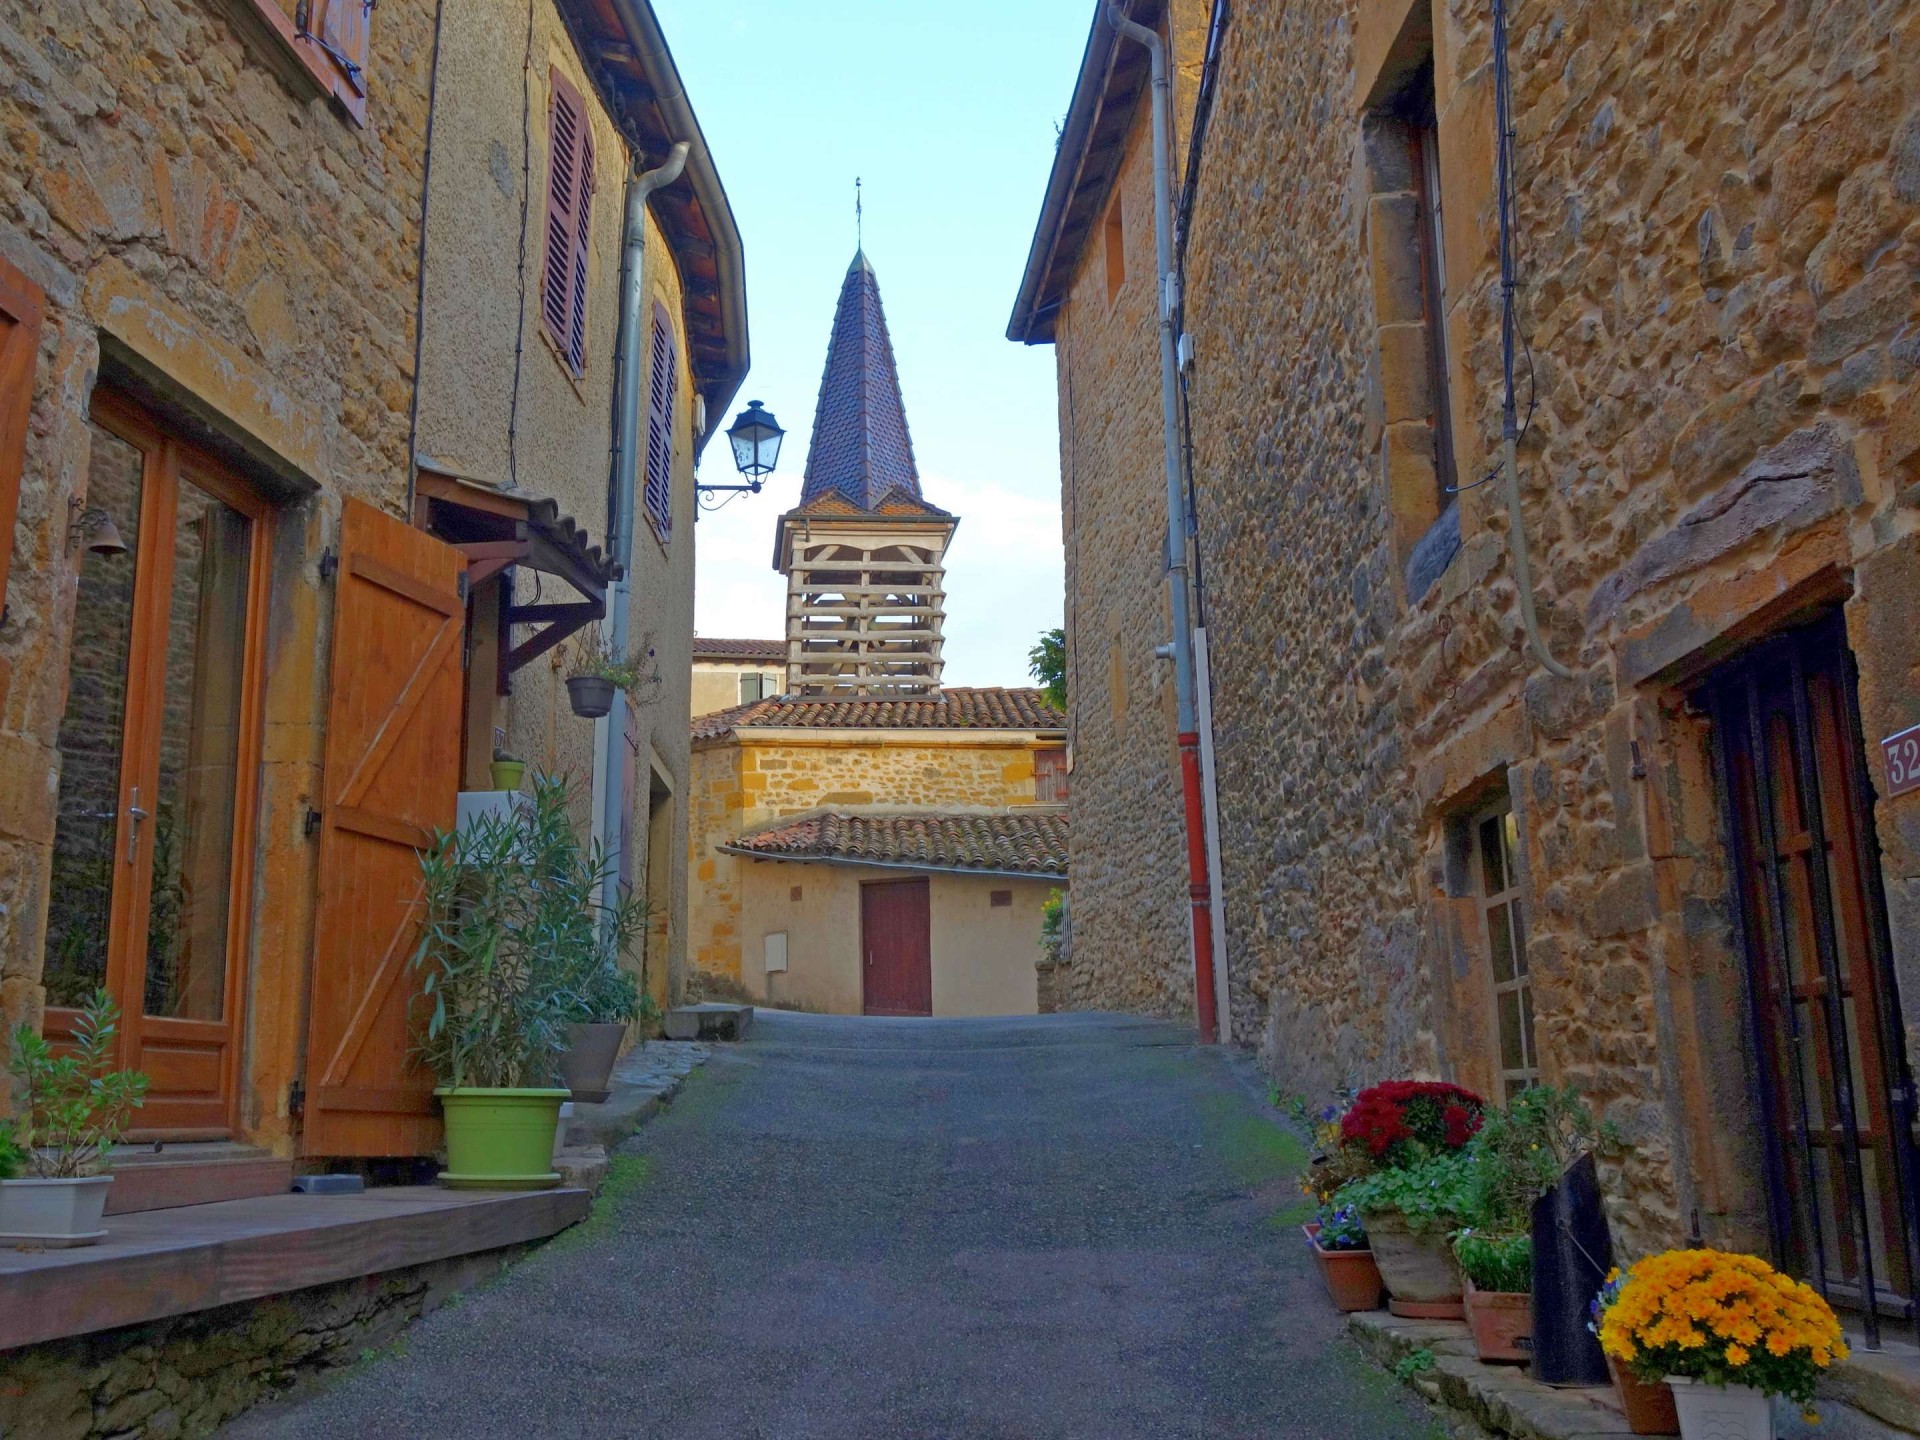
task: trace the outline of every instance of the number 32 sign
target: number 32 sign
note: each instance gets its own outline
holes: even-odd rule
[[[1884,738],[1881,743],[1888,781],[1887,799],[1920,788],[1920,726],[1915,726]]]

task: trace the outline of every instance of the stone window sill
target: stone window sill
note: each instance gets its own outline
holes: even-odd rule
[[[248,46],[292,93],[303,100],[322,97],[333,101],[358,127],[366,124],[366,98],[345,83],[333,61],[311,38],[302,36],[289,17],[273,0],[215,0],[215,7],[226,15]]]

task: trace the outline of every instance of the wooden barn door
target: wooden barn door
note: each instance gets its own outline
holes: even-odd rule
[[[862,885],[863,1013],[870,1015],[923,1016],[931,1015],[930,916],[928,880],[920,878]]]
[[[351,499],[343,516],[334,619],[302,1145],[307,1156],[404,1156],[431,1153],[440,1141],[432,1100],[433,1077],[411,1061],[410,1009],[415,985],[409,962],[417,937],[420,878],[418,854],[435,830],[453,828],[459,783],[464,559],[455,548]]]

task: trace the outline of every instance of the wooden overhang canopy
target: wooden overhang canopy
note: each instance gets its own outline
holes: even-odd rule
[[[503,636],[516,624],[541,627],[520,643],[504,650],[501,663],[503,678],[606,615],[606,589],[618,577],[618,567],[572,517],[561,514],[555,501],[510,495],[442,473],[422,470],[416,480],[415,523],[465,554],[469,591],[512,566],[523,566],[564,581],[582,598],[513,606],[509,593],[502,610]]]
[[[1010,340],[1031,344],[1051,343],[1057,314],[1066,299],[1081,258],[1106,209],[1136,112],[1150,83],[1150,57],[1145,47],[1122,40],[1104,17],[1104,0],[1099,1],[1056,154],[1007,334]],[[1122,0],[1131,20],[1160,30],[1167,8],[1166,0]]]
[[[696,456],[719,424],[746,374],[750,362],[743,248],[731,206],[649,0],[559,0],[559,8],[595,87],[644,166],[660,165],[676,142],[688,141],[690,149],[682,176],[653,195],[650,205],[673,251],[683,286],[685,330],[694,385],[705,400],[709,424],[696,439]]]

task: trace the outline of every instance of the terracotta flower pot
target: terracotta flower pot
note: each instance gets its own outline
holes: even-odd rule
[[[1664,1383],[1649,1383],[1640,1380],[1610,1355],[1608,1365],[1632,1434],[1640,1435],[1673,1435],[1679,1433],[1680,1425],[1671,1387]]]
[[[1718,1385],[1670,1375],[1666,1381],[1671,1386],[1682,1440],[1775,1440],[1771,1398],[1756,1388],[1739,1385]]]
[[[595,1104],[604,1103],[610,1096],[609,1082],[611,1071],[618,1058],[626,1027],[617,1023],[581,1023],[568,1026],[569,1041],[567,1050],[559,1057],[560,1083],[569,1089],[573,1103]]]
[[[1475,1343],[1478,1358],[1483,1362],[1502,1363],[1524,1363],[1531,1357],[1532,1299],[1530,1293],[1480,1291],[1467,1279],[1464,1291],[1466,1318]]]
[[[1379,1269],[1370,1250],[1328,1250],[1319,1245],[1317,1235],[1320,1228],[1316,1222],[1301,1227],[1309,1240],[1330,1299],[1337,1309],[1344,1313],[1379,1309],[1384,1288]]]
[[[1391,1297],[1389,1307],[1394,1314],[1409,1318],[1463,1319],[1463,1282],[1445,1232],[1438,1228],[1425,1232],[1410,1231],[1404,1217],[1397,1210],[1364,1214],[1363,1218],[1378,1268]]]

